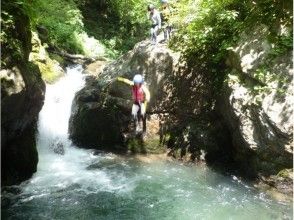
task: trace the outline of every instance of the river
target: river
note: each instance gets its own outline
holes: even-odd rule
[[[167,219],[175,220],[214,219],[292,219],[293,211],[292,204],[273,200],[263,193],[258,191],[248,184],[233,176],[224,176],[213,171],[205,166],[186,165],[179,162],[165,159],[159,160],[141,160],[136,157],[128,157],[78,148],[74,146],[68,138],[68,122],[70,115],[71,105],[75,92],[82,88],[84,84],[81,65],[67,68],[67,75],[52,85],[47,85],[45,103],[39,115],[37,141],[39,156],[38,170],[31,179],[19,185],[8,188],[2,193],[2,199],[6,200],[6,205],[2,207],[2,219],[49,219],[77,219],[81,220],[104,219],[152,219],[156,220]]]

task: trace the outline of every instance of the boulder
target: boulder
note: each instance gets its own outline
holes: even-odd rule
[[[38,38],[40,37],[36,32],[32,32],[32,50],[29,56],[29,60],[38,66],[40,70],[42,78],[46,83],[52,83],[56,81],[58,79],[65,74],[64,70],[61,66],[64,62],[62,58],[57,56],[58,55],[52,56],[50,57],[46,50],[48,46],[46,44],[42,44],[40,39]]]
[[[41,41],[43,42],[41,43],[47,43],[48,41],[49,36],[49,32],[47,28],[45,26],[41,25],[37,25],[37,27],[36,28]]]
[[[159,144],[159,116],[149,114],[147,122],[147,139],[143,142],[138,141],[139,139],[132,135],[133,130],[133,124],[131,118],[131,109],[132,105],[131,90],[130,86],[116,80],[117,76],[122,76],[131,80],[136,73],[144,74],[145,82],[151,93],[151,100],[147,108],[149,113],[162,113],[164,110],[160,104],[168,98],[166,85],[167,77],[171,75],[175,65],[178,63],[179,55],[174,53],[165,47],[161,45],[157,47],[151,45],[149,41],[144,41],[137,44],[134,49],[113,62],[105,66],[102,72],[97,76],[89,76],[86,81],[86,86],[76,94],[73,104],[69,127],[70,138],[79,146],[99,149],[128,151],[139,152],[157,151]]]
[[[29,18],[18,8],[14,9],[3,4],[3,10],[10,14],[12,19],[12,26],[7,23],[3,26],[3,30],[6,34],[2,46],[2,56],[3,64],[0,71],[1,77],[1,169],[1,182],[2,186],[15,184],[29,178],[36,171],[38,159],[35,136],[36,126],[36,122],[39,112],[43,106],[45,90],[45,84],[41,78],[40,71],[36,65],[28,61],[29,55],[32,48],[31,43],[31,36]]]
[[[173,73],[178,68],[180,55],[170,50],[165,46],[160,44],[156,46],[150,44],[149,40],[145,40],[135,45],[134,49],[121,57],[121,58],[106,66],[99,77],[101,81],[109,83],[109,94],[116,96],[120,95],[120,96],[126,99],[131,99],[131,94],[128,87],[114,80],[118,76],[122,76],[131,80],[136,73],[142,73],[151,94],[151,100],[149,104],[149,110],[161,112],[167,110],[163,108],[162,103],[169,98],[169,91],[171,84],[171,77],[173,77]]]
[[[64,155],[65,153],[65,147],[62,141],[57,138],[50,144],[50,148],[54,151],[53,152],[60,155]]]
[[[94,62],[90,62],[92,63],[86,64],[84,65],[84,69],[83,73],[86,74],[97,76],[100,74],[107,63],[107,60],[97,60]]]
[[[269,32],[265,26],[258,26],[249,34],[243,34],[237,47],[231,50],[227,63],[232,69],[221,97],[218,101],[217,107],[228,127],[230,131],[234,148],[234,159],[240,163],[245,171],[253,175],[267,175],[277,174],[281,169],[293,167],[293,135],[292,118],[293,110],[292,105],[293,93],[291,84],[293,72],[292,65],[292,52],[289,51],[274,58],[271,57],[271,46],[274,44],[269,44],[267,37]],[[260,71],[264,71],[262,77],[260,77]]]

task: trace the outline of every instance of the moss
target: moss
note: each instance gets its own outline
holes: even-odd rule
[[[277,175],[277,176],[285,178],[290,178],[291,174],[293,173],[293,169],[284,169],[280,171]]]
[[[148,139],[146,142],[146,149],[148,153],[156,154],[160,154],[165,152],[166,150],[165,146],[162,144],[161,144],[159,139],[158,138],[154,138],[152,139]]]
[[[39,67],[42,75],[42,79],[46,82],[49,83],[53,83],[63,75],[63,73],[61,70],[61,68],[57,62],[50,59],[45,63],[37,62],[36,63]]]
[[[137,137],[133,138],[130,138],[127,143],[127,145],[128,151],[129,151],[134,154],[139,153],[143,153],[143,154],[147,153],[145,146],[145,144],[142,140],[141,138],[136,138]]]
[[[166,149],[164,145],[161,144],[158,138],[148,138],[147,140],[143,141],[141,137],[132,137],[134,138],[130,138],[127,142],[127,145],[128,151],[134,154],[138,153],[141,154],[147,154],[145,153],[154,154],[159,154],[164,153]]]
[[[64,63],[63,59],[61,59],[56,56],[56,59],[51,59],[48,54],[46,50],[47,45],[45,44],[43,45],[40,40],[38,35],[36,32],[32,32],[32,51],[29,56],[29,60],[38,66],[40,70],[41,74],[43,80],[48,83],[52,83],[54,82],[64,74],[64,72],[60,65],[60,60],[62,65]]]
[[[66,61],[62,56],[55,54],[50,53],[49,56],[51,59],[56,61],[63,67],[65,67],[67,63]]]

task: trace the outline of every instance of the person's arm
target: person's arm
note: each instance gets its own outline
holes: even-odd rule
[[[147,109],[147,104],[150,100],[150,93],[147,87],[143,85],[143,87],[142,88],[145,94],[145,99],[144,106],[145,104],[145,109]]]
[[[157,18],[159,30],[161,27],[161,18],[160,13],[161,12],[157,11]]]
[[[149,102],[150,100],[150,93],[147,87],[146,86],[142,86],[142,88],[145,94],[145,101]]]
[[[117,80],[121,82],[123,82],[131,86],[135,85],[134,84],[133,81],[127,79],[122,77],[117,77]]]

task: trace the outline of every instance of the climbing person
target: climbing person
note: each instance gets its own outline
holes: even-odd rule
[[[168,0],[160,0],[161,4],[161,8],[160,13],[162,22],[162,26],[164,34],[164,41],[166,41],[170,39],[172,27],[170,22],[170,18],[172,13],[171,8],[168,2]]]
[[[132,119],[134,120],[135,128],[136,133],[138,133],[140,129],[139,130],[140,125],[140,121],[142,121],[143,125],[143,134],[145,134],[146,130],[146,110],[147,104],[150,100],[150,93],[148,89],[144,84],[144,80],[142,75],[141,74],[137,74],[133,77],[133,81],[127,79],[122,77],[118,77],[117,80],[121,82],[123,82],[131,86],[132,86],[132,97],[133,101],[132,110]]]
[[[151,42],[153,45],[157,44],[157,38],[158,32],[161,28],[161,19],[159,11],[156,9],[154,5],[150,4],[147,8],[148,12],[148,17],[151,22],[151,27],[150,31],[151,35]]]

